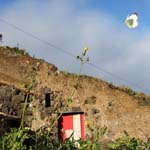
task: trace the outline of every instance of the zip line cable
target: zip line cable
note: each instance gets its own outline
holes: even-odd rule
[[[66,50],[51,43],[36,36],[31,33],[26,31],[19,27],[1,18],[0,17],[0,21],[9,26],[10,26],[16,30],[17,30],[27,35],[27,36],[31,36],[30,37],[39,41],[47,45],[56,49],[56,50],[66,54],[67,55],[71,57],[76,58],[76,55],[72,54],[71,52],[67,51]],[[149,90],[147,89],[146,89],[134,83],[119,76],[110,72],[109,72],[102,68],[92,63],[90,63],[88,62],[87,64],[92,67],[109,75],[116,78],[117,79],[121,80],[119,81],[124,81],[124,82],[129,84],[140,89],[146,91],[144,90]]]
[[[71,56],[74,57],[75,57],[73,54],[67,51],[62,48],[50,43],[51,42],[49,42],[45,40],[41,39],[38,37],[29,32],[28,32],[13,24],[8,22],[8,21],[5,20],[0,18],[0,21],[8,25],[21,32],[27,35],[28,36],[29,36],[45,44],[50,46],[51,47],[52,47],[61,52],[66,53],[66,54]]]
[[[129,84],[140,89],[146,91],[144,90],[149,90],[142,87],[135,83],[125,79],[117,75],[105,70],[102,68],[92,63],[90,63],[88,62],[87,64],[92,67],[98,70],[99,71],[101,71],[113,77],[116,77],[114,78],[121,80],[119,81],[124,81],[124,82]]]

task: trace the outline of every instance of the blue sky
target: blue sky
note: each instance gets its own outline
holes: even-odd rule
[[[74,2],[75,5],[77,5],[77,10],[75,11],[81,11],[82,9],[87,10],[91,9],[95,11],[99,11],[103,10],[106,13],[112,14],[114,16],[120,19],[123,18],[124,18],[125,15],[135,12],[138,12],[141,17],[142,15],[142,19],[146,25],[149,25],[150,22],[148,18],[149,18],[150,8],[149,10],[150,4],[150,0],[120,0],[122,1],[118,0],[80,0],[84,2],[80,3],[79,0],[76,1],[78,2]],[[18,0],[0,0],[0,5],[1,11],[5,9],[7,7],[9,7],[14,4],[20,1]],[[35,3],[39,3],[39,5],[41,5],[40,3],[43,3],[48,0],[44,0],[43,2],[41,1],[35,1]],[[26,0],[29,2],[34,1],[32,0]],[[68,2],[70,1],[72,0],[68,0]]]
[[[136,12],[139,14],[140,24],[140,29],[145,29],[145,27],[149,27],[150,25],[150,0],[87,0],[88,2],[86,6],[84,7],[88,7],[85,9],[90,9],[98,11],[103,11],[103,12],[111,15],[118,20],[122,21],[123,24],[125,22],[123,22],[126,15],[129,14]]]
[[[149,94],[150,90],[149,84],[150,82],[150,71],[149,67],[150,61],[149,57],[150,55],[150,8],[150,0],[82,0],[7,0],[0,0],[0,19],[3,19],[27,32],[31,33],[39,38],[47,41],[75,55],[79,55],[85,46],[89,47],[88,55],[90,58],[90,62],[96,65],[102,70],[98,70],[86,65],[83,70],[83,74],[97,77],[117,85],[123,85],[128,86],[136,90],[145,92]],[[16,46],[19,42],[19,47],[27,50],[31,55],[35,55],[36,57],[44,59],[50,63],[54,64],[61,70],[78,73],[79,68],[79,64],[76,59],[74,59],[60,51],[23,33],[8,25],[1,21],[0,22],[1,34],[3,34],[3,41],[2,45]],[[127,15],[135,12],[139,13],[139,26],[134,29],[129,29],[125,26],[124,21]],[[112,76],[106,72],[108,72],[120,77],[120,78]],[[124,81],[119,78],[125,79]]]
[[[81,7],[82,8],[88,10],[90,9],[96,11],[103,11],[103,12],[111,15],[115,18],[123,22],[124,21],[124,17],[128,14],[130,14],[136,12],[139,14],[140,20],[140,29],[142,29],[150,26],[150,7],[150,0],[87,0],[86,4]]]
[[[77,14],[80,12],[87,11],[92,11],[103,12],[111,15],[115,18],[123,22],[126,15],[129,14],[136,12],[138,12],[138,13],[140,17],[140,24],[144,27],[142,28],[149,27],[150,23],[149,15],[150,13],[150,0],[120,0],[122,1],[118,0],[77,0],[75,3],[75,1],[73,2],[76,7],[75,8],[74,13]],[[0,0],[0,12],[3,12],[6,8],[10,8],[10,7],[20,1],[18,0]],[[41,4],[49,0],[44,0],[43,2],[39,1],[31,0],[26,0],[30,3],[34,1],[35,4],[39,5],[40,8],[43,5]],[[66,2],[71,2],[73,0],[66,0],[68,1]]]

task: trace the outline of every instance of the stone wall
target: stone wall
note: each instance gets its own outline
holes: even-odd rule
[[[60,91],[53,91],[50,89],[45,87],[41,89],[41,92],[35,95],[33,94],[29,94],[28,97],[27,102],[27,106],[25,112],[25,116],[24,120],[26,125],[34,129],[38,129],[42,126],[47,126],[51,124],[56,118],[57,114],[64,105],[65,105],[62,97],[64,92]],[[0,84],[0,112],[1,112],[10,116],[14,117],[14,119],[10,119],[10,117],[4,117],[1,113],[0,118],[0,134],[4,133],[6,131],[11,128],[9,127],[15,127],[15,124],[17,128],[18,127],[25,104],[27,93],[18,89],[11,85]],[[55,129],[56,131],[57,126],[56,124]],[[15,119],[15,117],[19,118]],[[16,119],[16,123],[15,122],[15,121]]]
[[[0,112],[1,112],[9,116],[13,116],[12,117],[8,117],[4,116],[1,114],[0,119],[0,127],[1,135],[4,132],[9,130],[11,126],[12,127],[18,127],[20,124],[20,120],[22,112],[24,106],[25,100],[27,93],[24,92],[18,89],[13,86],[3,85],[5,84],[0,84]],[[31,111],[28,109],[27,108],[25,115],[28,116],[32,115],[32,111]],[[31,96],[29,96],[28,102],[32,101]],[[17,118],[19,119],[16,119]]]

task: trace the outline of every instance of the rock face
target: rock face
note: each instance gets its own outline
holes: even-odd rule
[[[47,88],[41,89],[41,93],[37,95],[23,91],[20,90],[10,85],[0,84],[0,119],[1,123],[0,130],[0,135],[2,135],[5,131],[9,131],[10,127],[13,127],[12,121],[16,121],[16,127],[20,126],[19,125],[19,119],[21,122],[21,115],[22,117],[24,107],[26,106],[24,119],[25,118],[24,122],[26,126],[30,127],[35,130],[41,127],[42,126],[47,126],[47,125],[52,123],[56,117],[57,114],[60,108],[63,107],[62,99],[61,95],[62,95],[61,91],[51,91],[51,90]],[[6,127],[5,129],[5,125],[7,125]],[[35,120],[36,117],[36,122]],[[36,126],[34,125],[37,124]]]
[[[94,78],[85,76],[79,76],[75,74],[65,73],[60,71],[53,65],[48,63],[43,60],[33,58],[27,55],[15,54],[12,49],[6,48],[0,48],[0,112],[15,116],[20,118],[24,107],[27,95],[28,95],[27,106],[25,113],[25,124],[35,130],[42,126],[50,126],[56,118],[58,112],[63,109],[65,111],[80,111],[80,110],[85,112],[85,121],[91,126],[95,128],[98,126],[107,126],[107,130],[105,138],[110,139],[114,139],[122,135],[124,131],[128,132],[132,136],[138,137],[144,139],[147,137],[142,133],[150,134],[150,97],[133,91],[131,89],[127,88],[116,87],[106,82],[99,79]],[[3,129],[5,125],[3,121],[7,119],[0,115],[1,122],[3,122],[3,127],[0,123],[0,128]],[[75,82],[77,78],[79,79],[78,86],[74,93]],[[85,127],[86,134],[90,134],[86,125]],[[57,123],[55,126],[55,132],[57,129]],[[5,50],[8,51],[6,54]]]

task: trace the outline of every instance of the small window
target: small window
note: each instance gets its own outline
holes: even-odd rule
[[[50,93],[46,93],[45,96],[45,107],[50,107]]]

